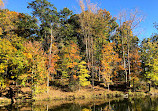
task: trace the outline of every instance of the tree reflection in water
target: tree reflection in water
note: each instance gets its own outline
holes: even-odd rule
[[[88,104],[73,104],[73,100],[72,103],[65,103],[61,104],[51,105],[52,102],[52,104],[57,101],[43,102],[42,104],[32,103],[16,104],[4,106],[0,106],[0,111],[35,111],[158,111],[158,98],[153,98],[148,97],[144,98],[129,98],[117,100],[110,101],[110,100],[107,102],[99,104],[99,102],[95,101]]]

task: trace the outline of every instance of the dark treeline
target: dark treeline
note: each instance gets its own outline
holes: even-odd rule
[[[30,87],[35,94],[44,91],[49,91],[50,82],[55,82],[61,85],[67,85],[71,91],[77,90],[85,86],[95,86],[95,82],[103,82],[107,86],[118,83],[118,82],[131,83],[134,81],[137,86],[141,88],[141,83],[150,83],[155,87],[158,83],[158,38],[157,34],[152,35],[152,36],[141,41],[139,39],[133,32],[142,20],[143,18],[137,10],[134,10],[128,14],[122,11],[117,18],[111,16],[109,11],[97,8],[95,4],[86,3],[82,0],[80,0],[81,13],[75,14],[67,8],[57,11],[57,8],[52,4],[46,0],[35,0],[28,4],[28,8],[32,9],[32,16],[27,14],[10,11],[7,9],[0,9],[0,87],[2,91],[11,84],[21,85]],[[156,23],[154,28],[157,28]]]

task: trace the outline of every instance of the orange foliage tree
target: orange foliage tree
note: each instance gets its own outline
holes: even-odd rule
[[[113,77],[112,73],[117,66],[117,63],[120,62],[121,59],[119,58],[117,53],[115,52],[113,48],[114,46],[114,44],[112,43],[107,43],[107,44],[103,46],[102,52],[102,56],[101,65],[102,66],[101,71],[102,77],[104,81],[104,83],[108,83],[108,86],[112,81],[112,77]]]
[[[130,54],[130,58],[131,70],[131,80],[133,80],[133,79],[137,81],[139,80],[141,71],[142,71],[141,65],[142,65],[139,52],[139,48],[136,48],[136,47],[132,49]]]
[[[56,68],[57,70],[58,68],[58,67],[57,63],[59,59],[59,57],[57,53],[58,53],[58,49],[55,43],[53,43],[52,46],[52,52],[49,56],[47,62],[47,66],[49,63],[48,63],[49,61],[49,57],[51,61],[50,64],[51,63],[48,69],[52,75],[53,79],[54,78],[54,74],[58,73],[57,72]]]

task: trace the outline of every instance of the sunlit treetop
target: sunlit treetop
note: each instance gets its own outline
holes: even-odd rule
[[[0,8],[3,8],[4,6],[4,4],[2,0],[0,0]]]

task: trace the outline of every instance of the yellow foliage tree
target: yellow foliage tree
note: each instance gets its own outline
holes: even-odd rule
[[[90,77],[88,69],[86,69],[86,62],[85,61],[81,61],[78,66],[79,70],[78,72],[79,74],[79,85],[84,86],[90,85],[90,81],[87,80],[88,77]]]

